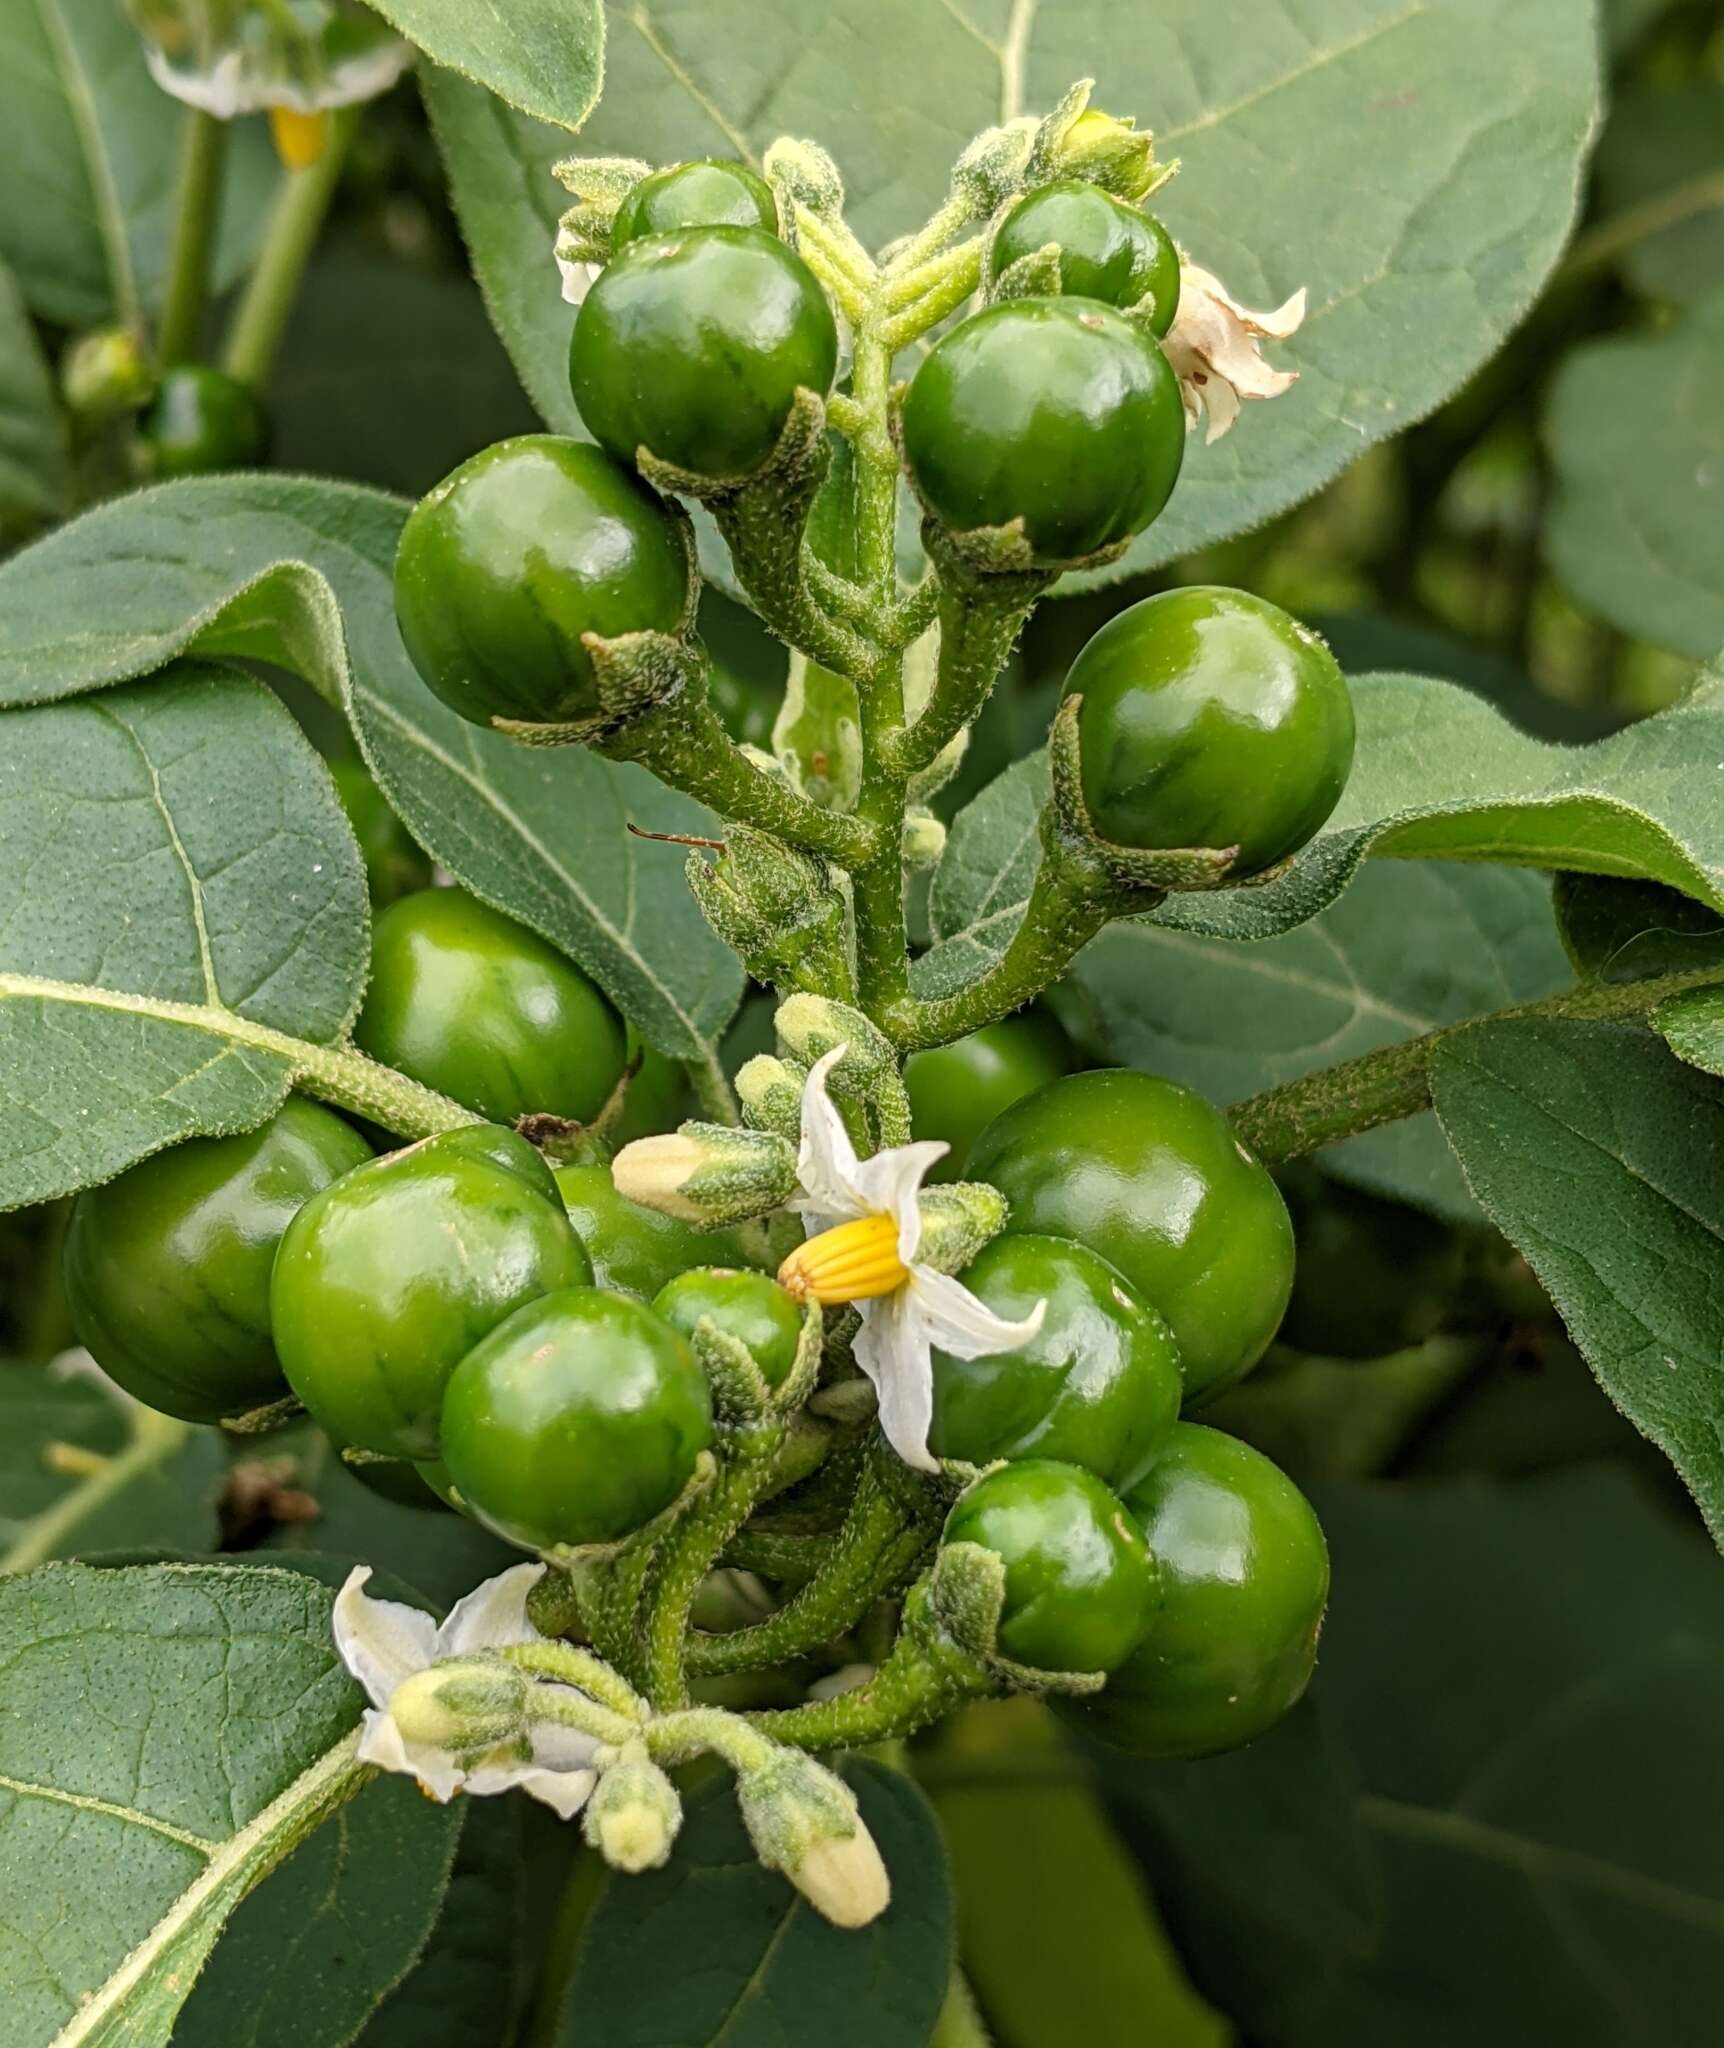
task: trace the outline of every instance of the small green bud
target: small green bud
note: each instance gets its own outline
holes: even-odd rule
[[[651,173],[652,166],[644,160],[621,157],[590,157],[574,156],[554,162],[551,173],[577,198],[602,207],[613,215],[635,185]]]
[[[530,1682],[524,1674],[497,1659],[478,1657],[436,1663],[405,1680],[390,1697],[388,1711],[407,1746],[444,1751],[457,1756],[486,1752],[524,1734]]]
[[[880,1029],[857,1008],[807,993],[792,996],[780,1005],[775,1016],[775,1030],[781,1052],[807,1067],[838,1046],[847,1048],[833,1075],[834,1091],[854,1096],[868,1092],[888,1079],[897,1080],[898,1068],[895,1051]]]
[[[923,1229],[916,1260],[947,1274],[962,1272],[992,1238],[1005,1227],[1010,1209],[1005,1197],[987,1182],[958,1182],[923,1188],[917,1200]]]
[[[790,989],[848,984],[847,906],[827,863],[748,826],[728,826],[722,850],[711,861],[698,851],[691,854],[686,869],[689,886],[714,932],[738,954],[754,979]]]
[[[647,1756],[643,1746],[630,1743],[603,1773],[583,1813],[583,1833],[588,1844],[599,1852],[610,1867],[631,1875],[662,1866],[668,1859],[683,1818],[680,1799],[668,1775]]]
[[[938,863],[943,854],[947,839],[947,828],[939,818],[926,808],[912,808],[906,814],[903,825],[902,855],[905,866],[913,871],[931,868]]]
[[[626,1200],[707,1229],[761,1216],[786,1202],[798,1186],[795,1149],[778,1134],[689,1121],[675,1133],[633,1141],[619,1152],[612,1166],[613,1185]]]
[[[766,152],[763,168],[769,182],[794,204],[799,204],[818,215],[836,215],[842,212],[844,199],[843,184],[836,163],[824,149],[812,142],[783,136],[771,144]]]
[[[72,343],[61,362],[61,392],[70,411],[77,417],[95,424],[142,408],[152,396],[156,374],[137,336],[126,328],[116,327],[83,334]]]
[[[890,1902],[890,1880],[875,1843],[861,1819],[855,1794],[835,1775],[799,1751],[779,1750],[769,1762],[739,1776],[738,1797],[745,1824],[762,1865],[782,1872],[831,1923],[855,1929],[876,1919]]]
[[[1155,163],[1152,134],[1137,131],[1130,117],[1120,119],[1095,109],[1081,113],[1062,139],[1057,160],[1057,175],[1077,177],[1095,184],[1130,204],[1141,202],[1169,173]]]
[[[745,1122],[757,1130],[774,1132],[792,1144],[800,1142],[802,1093],[806,1080],[806,1068],[764,1053],[747,1060],[734,1076],[734,1086]]]
[[[1020,189],[1039,126],[1034,117],[1023,117],[1003,126],[985,130],[964,149],[951,174],[953,190],[967,200],[974,218],[990,214],[1002,201]]]

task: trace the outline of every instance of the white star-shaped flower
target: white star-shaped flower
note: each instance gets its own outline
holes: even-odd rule
[[[598,1779],[594,1761],[601,1745],[588,1735],[547,1722],[535,1722],[528,1732],[476,1757],[408,1735],[392,1710],[403,1688],[434,1665],[453,1658],[544,1640],[526,1615],[526,1597],[546,1568],[541,1564],[521,1564],[491,1578],[455,1604],[441,1625],[415,1607],[366,1595],[370,1567],[355,1567],[334,1602],[333,1630],[340,1657],[373,1702],[364,1717],[358,1757],[385,1770],[413,1775],[432,1798],[444,1803],[460,1792],[483,1796],[519,1787],[567,1820],[584,1805]]]
[[[944,1142],[926,1141],[883,1149],[866,1159],[859,1158],[826,1086],[826,1077],[847,1048],[839,1046],[814,1063],[804,1088],[798,1170],[802,1193],[789,1205],[805,1218],[810,1242],[787,1260],[779,1275],[792,1290],[817,1299],[854,1302],[863,1322],[854,1345],[855,1361],[877,1391],[880,1427],[899,1458],[917,1470],[939,1470],[927,1444],[933,1405],[932,1349],[967,1359],[1010,1351],[1033,1339],[1042,1325],[1045,1303],[1017,1323],[1000,1318],[957,1280],[916,1259],[922,1228],[918,1197],[927,1172],[950,1149]],[[830,1231],[831,1242],[816,1250],[817,1240]]]
[[[1285,340],[1297,331],[1305,318],[1307,295],[1303,287],[1276,309],[1255,313],[1237,302],[1214,275],[1196,265],[1181,263],[1179,301],[1173,325],[1161,345],[1178,378],[1189,430],[1207,409],[1209,423],[1205,442],[1217,441],[1234,425],[1244,398],[1265,399],[1282,395],[1297,380],[1296,373],[1274,369],[1261,358],[1262,339]]]

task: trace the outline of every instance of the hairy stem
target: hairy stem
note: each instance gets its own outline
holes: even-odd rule
[[[165,367],[197,357],[208,294],[211,261],[220,218],[228,132],[227,124],[201,109],[188,106],[185,113],[175,226],[158,332],[158,356]]]
[[[267,384],[309,260],[321,231],[358,119],[358,107],[344,107],[330,113],[328,134],[321,157],[306,168],[286,173],[268,223],[256,263],[236,311],[224,354],[224,369],[259,391]]]

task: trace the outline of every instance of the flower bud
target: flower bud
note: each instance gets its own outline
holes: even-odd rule
[[[121,326],[83,334],[69,348],[61,364],[61,390],[69,410],[79,418],[96,423],[142,407],[150,399],[155,383],[154,372],[137,336]]]
[[[1087,110],[1079,114],[1062,139],[1054,156],[1058,175],[1080,178],[1099,186],[1130,204],[1141,202],[1170,173],[1155,164],[1152,134],[1137,131],[1130,117],[1119,119],[1098,110]]]
[[[583,1821],[584,1838],[612,1868],[633,1875],[666,1863],[683,1818],[680,1799],[667,1774],[637,1745],[631,1744],[602,1775],[585,1809]]]
[[[712,1228],[753,1218],[781,1206],[797,1190],[796,1153],[792,1146],[778,1134],[690,1121],[671,1134],[637,1140],[625,1146],[612,1164],[615,1189],[627,1200],[701,1227]]]
[[[983,131],[962,152],[952,172],[952,188],[969,202],[973,217],[990,214],[1004,199],[1019,190],[1039,125],[1033,117],[1022,117],[1010,123]]]
[[[487,1751],[524,1733],[530,1682],[524,1674],[498,1659],[478,1657],[436,1663],[406,1679],[389,1698],[388,1712],[408,1747],[444,1751],[456,1756]]]
[[[945,824],[929,810],[913,809],[906,813],[903,826],[902,855],[905,866],[912,870],[932,868],[942,857],[948,836]]]
[[[897,1078],[897,1057],[889,1041],[872,1021],[853,1007],[811,994],[796,994],[780,1004],[775,1016],[775,1030],[781,1052],[808,1067],[839,1046],[846,1048],[832,1079],[833,1092],[854,1095],[866,1092],[888,1078]]]
[[[686,870],[689,886],[714,932],[740,956],[754,979],[790,988],[844,984],[850,979],[846,905],[827,863],[747,826],[728,826],[722,849],[712,861],[699,852],[691,853]]]
[[[232,0],[127,0],[127,11],[144,39],[146,63],[159,88],[224,120],[264,108],[285,108],[302,115],[369,99],[389,89],[413,60],[415,50],[359,0],[324,0],[316,7],[234,4]]]
[[[836,164],[826,151],[811,141],[782,137],[773,142],[766,151],[763,168],[769,183],[794,203],[801,204],[816,214],[835,215],[842,211],[844,197],[842,180]]]
[[[786,1875],[824,1917],[839,1926],[856,1929],[875,1919],[890,1903],[890,1881],[877,1847],[861,1819],[854,1793],[835,1775],[799,1751],[781,1750],[767,1763],[739,1777],[738,1795],[744,1821],[761,1863]]]
[[[764,1053],[751,1058],[738,1069],[733,1082],[745,1123],[756,1129],[774,1132],[793,1144],[800,1139],[802,1095],[807,1076],[804,1067]]]
[[[962,1272],[988,1242],[1005,1227],[1010,1208],[1004,1196],[995,1188],[984,1182],[958,1182],[922,1188],[917,1200],[922,1229],[916,1260],[948,1275]]]

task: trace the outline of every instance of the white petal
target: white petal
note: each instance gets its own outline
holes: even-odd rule
[[[385,1771],[414,1777],[431,1797],[445,1804],[462,1789],[463,1775],[445,1753],[407,1746],[393,1718],[386,1711],[365,1713],[357,1753],[359,1759]]]
[[[564,1772],[584,1769],[590,1766],[602,1745],[596,1738],[579,1730],[562,1726],[548,1721],[538,1721],[532,1725],[531,1736],[535,1762],[548,1768]]]
[[[597,1782],[597,1773],[590,1770],[562,1771],[529,1765],[485,1766],[468,1775],[464,1789],[475,1796],[489,1796],[517,1788],[552,1808],[564,1820],[571,1818],[586,1804]]]
[[[333,1610],[333,1636],[343,1663],[364,1688],[375,1707],[386,1707],[397,1687],[429,1664],[436,1653],[438,1629],[431,1617],[402,1603],[371,1598],[362,1591],[372,1574],[369,1566],[358,1566],[351,1572],[336,1597]]]
[[[917,1324],[923,1343],[966,1359],[1008,1352],[1033,1339],[1041,1329],[1046,1309],[1046,1301],[1039,1302],[1028,1316],[1016,1322],[1001,1318],[956,1279],[924,1267],[916,1267],[901,1294],[906,1299],[907,1311]]]
[[[526,1596],[547,1570],[543,1563],[522,1563],[486,1581],[456,1603],[436,1633],[435,1656],[439,1659],[484,1650],[539,1642],[544,1639],[526,1616]]]
[[[857,1165],[855,1177],[857,1191],[868,1213],[891,1215],[898,1226],[898,1256],[906,1266],[914,1259],[922,1235],[918,1195],[928,1172],[950,1149],[946,1142],[929,1140],[883,1149]]]
[[[936,1473],[940,1468],[926,1445],[933,1409],[932,1363],[922,1321],[907,1286],[890,1295],[858,1305],[862,1323],[853,1347],[855,1362],[873,1384],[879,1399],[879,1425],[889,1444],[903,1462],[917,1470]]]
[[[564,255],[560,245],[554,253],[561,280],[561,297],[566,303],[577,306],[583,303],[587,293],[598,274],[598,266],[584,259],[572,259]]]
[[[815,1208],[823,1215],[847,1221],[870,1212],[859,1198],[856,1183],[858,1164],[856,1152],[838,1110],[827,1093],[826,1077],[848,1048],[839,1046],[821,1057],[809,1072],[803,1093],[798,1168],[798,1178],[807,1202],[802,1206]]]

